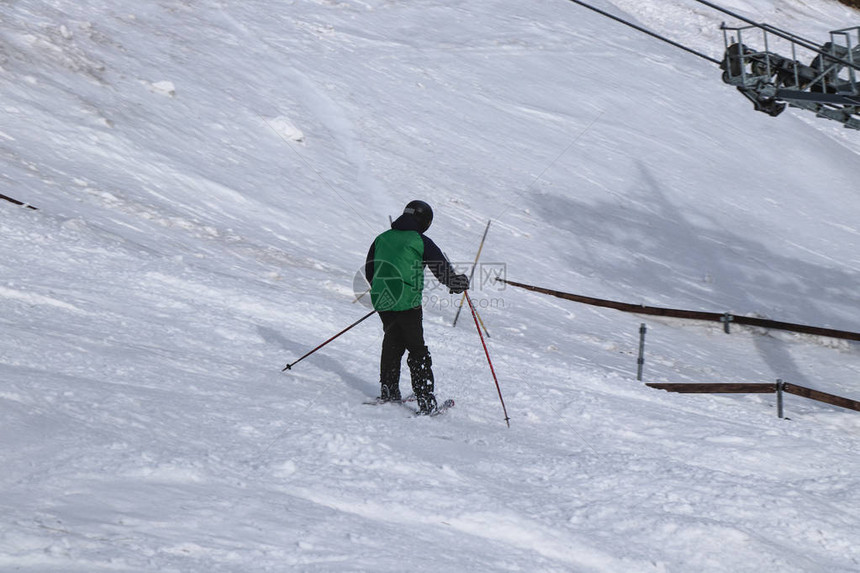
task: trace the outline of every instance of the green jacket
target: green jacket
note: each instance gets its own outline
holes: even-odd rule
[[[420,234],[416,231],[391,229],[378,236],[374,242],[374,260],[373,279],[371,283],[371,300],[376,310],[406,310],[421,306],[424,286],[423,262],[424,258],[424,243]]]
[[[429,266],[435,277],[443,284],[447,285],[449,281],[456,273],[439,248],[433,241],[418,231],[418,224],[411,216],[403,215],[392,223],[392,228],[376,237],[367,255],[365,270],[365,275],[371,287],[370,293],[373,306],[377,311],[403,311],[421,306],[425,284],[424,277],[424,266]]]

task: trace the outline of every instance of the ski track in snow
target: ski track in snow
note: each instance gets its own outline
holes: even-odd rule
[[[29,572],[234,571],[847,572],[860,570],[860,416],[854,412],[786,395],[787,420],[777,420],[774,395],[684,395],[652,390],[635,380],[640,323],[647,322],[645,382],[790,382],[860,400],[856,343],[760,329],[634,316],[545,297],[490,282],[496,276],[613,300],[743,314],[857,331],[857,134],[793,110],[769,119],[719,80],[719,70],[567,2],[494,0],[481,4],[309,1],[274,7],[271,2],[45,3],[24,0],[0,6],[1,178],[5,194],[39,207],[35,212],[0,201],[0,327],[0,570]],[[354,300],[353,281],[372,239],[409,200],[421,197],[437,211],[429,236],[466,269],[489,217],[493,220],[472,296],[492,336],[487,341],[511,419],[509,429],[469,312],[451,329],[457,298],[433,289],[424,314],[440,399],[455,397],[458,406],[440,418],[415,418],[402,408],[361,405],[375,395],[381,328],[375,316],[285,373],[279,370],[368,311]],[[698,4],[614,1],[610,8],[705,53],[719,56],[721,19]],[[858,14],[835,2],[744,0],[726,5],[750,17],[825,41],[826,31],[858,23]]]

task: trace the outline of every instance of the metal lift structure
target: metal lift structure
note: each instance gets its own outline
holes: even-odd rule
[[[800,36],[764,23],[758,23],[708,1],[700,0],[695,1],[739,20],[743,25],[729,26],[723,23],[724,49],[722,60],[716,59],[579,0],[570,1],[718,65],[723,70],[722,81],[735,87],[753,103],[755,109],[775,117],[789,106],[812,112],[818,117],[840,122],[847,128],[860,130],[860,25],[830,32],[830,40],[820,45]]]
[[[725,49],[724,58],[720,65],[723,70],[723,82],[734,86],[750,100],[756,109],[777,117],[788,105],[813,112],[818,117],[839,121],[849,128],[860,129],[860,85],[858,78],[860,59],[860,26],[830,32],[830,41],[820,46],[814,46],[799,38],[787,40],[790,57],[782,56],[772,51],[775,36],[769,29],[749,25],[734,27],[723,25]],[[752,48],[747,44],[750,35],[758,37],[758,49]],[[801,62],[800,57],[803,52],[810,56],[808,65]]]

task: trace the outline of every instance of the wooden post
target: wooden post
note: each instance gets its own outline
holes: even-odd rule
[[[726,313],[704,312],[648,306],[600,299],[537,287],[496,277],[496,281],[528,290],[594,306],[609,308],[636,314],[651,315],[716,322],[724,322]],[[754,326],[770,329],[777,329],[842,339],[860,341],[860,332],[852,332],[784,322],[740,315],[736,316],[730,314],[731,322],[736,324]]]
[[[784,394],[791,394],[860,412],[860,401],[847,398],[784,382],[782,379],[777,379],[775,384],[771,383],[646,383],[647,387],[681,393],[777,393],[777,408],[779,418],[789,420],[785,417],[784,408]]]
[[[645,323],[641,323],[639,332],[640,334],[639,353],[637,363],[637,380],[642,382],[643,374],[643,369],[645,360],[644,357],[645,335],[646,335],[647,328]]]
[[[679,393],[774,393],[776,390],[774,383],[645,383],[649,387]]]
[[[852,410],[856,411],[860,411],[860,401],[850,399],[793,384],[784,383],[784,392],[791,394]]]
[[[33,210],[39,210],[33,206],[13,198],[2,194],[0,194],[0,199],[8,201],[16,205],[24,207]]]

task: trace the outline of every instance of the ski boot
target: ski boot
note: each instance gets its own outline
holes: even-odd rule
[[[434,378],[432,370],[432,360],[429,352],[425,347],[424,352],[416,355],[410,354],[407,360],[410,370],[412,385],[418,403],[420,415],[428,415],[434,412],[437,406],[434,394]]]
[[[399,379],[400,375],[399,368],[395,369],[393,369],[381,373],[380,389],[380,395],[377,399],[377,403],[396,402],[402,401],[399,385]]]

